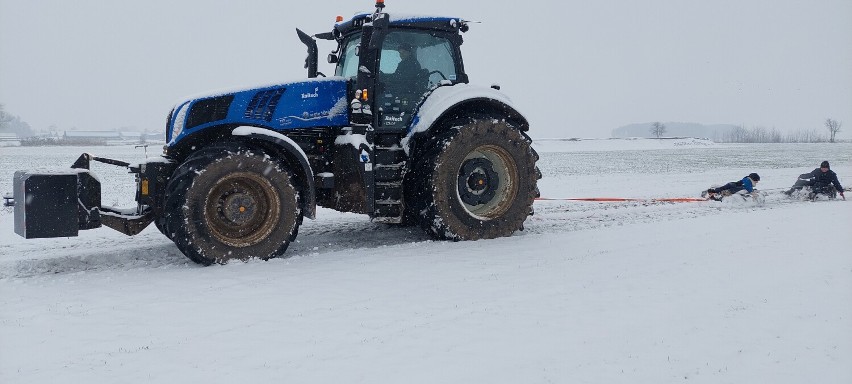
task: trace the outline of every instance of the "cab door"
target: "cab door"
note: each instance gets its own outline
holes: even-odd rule
[[[376,105],[380,113],[377,130],[405,131],[410,127],[413,113],[424,98],[424,94],[444,80],[456,83],[459,79],[460,63],[457,46],[448,35],[431,31],[403,30],[390,30],[385,38],[380,53],[380,61],[376,95]]]

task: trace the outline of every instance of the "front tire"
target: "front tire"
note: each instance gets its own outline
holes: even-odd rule
[[[260,151],[233,144],[212,147],[192,156],[179,166],[167,187],[166,216],[164,228],[181,251],[192,260],[202,264],[225,263],[232,259],[245,260],[254,257],[266,260],[283,254],[296,235],[301,219],[298,193],[287,170]]]
[[[414,176],[417,185],[409,193],[414,210],[419,214],[421,227],[435,238],[453,240],[476,240],[509,236],[523,227],[523,223],[532,211],[532,205],[537,193],[536,155],[530,146],[531,142],[514,127],[503,119],[492,116],[466,116],[450,123],[449,129],[425,143],[423,154],[416,162]]]

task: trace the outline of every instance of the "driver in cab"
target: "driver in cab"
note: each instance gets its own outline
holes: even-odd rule
[[[411,84],[418,85],[422,82],[423,72],[422,66],[415,57],[413,47],[407,43],[401,43],[397,48],[400,60],[394,74],[400,82]]]

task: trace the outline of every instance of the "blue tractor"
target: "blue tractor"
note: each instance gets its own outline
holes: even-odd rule
[[[471,240],[508,236],[522,228],[538,193],[538,156],[531,146],[528,121],[497,88],[470,85],[461,55],[462,35],[469,27],[465,20],[449,17],[398,16],[384,12],[384,1],[378,0],[375,12],[359,14],[346,21],[339,17],[331,32],[310,36],[297,29],[300,40],[307,45],[307,80],[194,98],[177,104],[167,117],[164,156],[138,165],[83,154],[68,172],[45,174],[18,171],[14,179],[15,231],[26,238],[76,236],[79,230],[107,226],[132,236],[153,222],[189,259],[202,264],[222,263],[232,259],[280,257],[296,236],[303,217],[315,218],[317,205],[341,211],[367,214],[375,222],[420,226],[436,239]],[[127,167],[137,176],[136,209],[121,210],[100,206],[100,181],[88,171],[91,160]],[[318,72],[317,39],[335,42],[337,47],[327,58],[336,67],[333,77]]]

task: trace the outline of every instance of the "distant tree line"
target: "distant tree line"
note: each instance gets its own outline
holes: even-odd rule
[[[784,134],[773,128],[769,129],[760,126],[748,128],[741,126],[737,126],[722,136],[722,142],[737,143],[817,143],[828,142],[826,135],[819,133],[816,129],[808,130],[801,130],[791,133]]]
[[[140,144],[144,144],[150,140],[157,142],[164,140],[165,137],[161,135],[149,135],[146,131],[141,133],[136,140],[133,135],[125,137],[121,134],[115,138],[95,137],[78,137],[66,138],[56,125],[49,126],[46,133],[36,134],[29,124],[23,121],[18,117],[7,112],[4,105],[0,102],[0,134],[4,134],[15,133],[14,139],[4,138],[1,137],[9,135],[0,135],[0,140],[15,141],[19,142],[23,146],[56,146],[105,145],[109,143],[109,140],[122,140],[126,142],[135,142]]]
[[[59,137],[39,137],[35,136],[33,137],[28,137],[20,140],[21,146],[84,146],[107,145],[107,140],[95,138],[87,139],[65,140]]]
[[[17,116],[7,113],[3,104],[0,104],[0,132],[5,133],[15,133],[19,137],[29,137],[35,135],[29,124],[23,121]]]
[[[840,130],[842,123],[832,119],[826,119],[825,126],[829,133],[827,135],[815,129],[807,130],[800,130],[790,133],[782,133],[774,128],[769,129],[760,126],[748,128],[741,126],[737,126],[722,136],[722,142],[739,143],[814,143],[835,142],[836,135]]]

